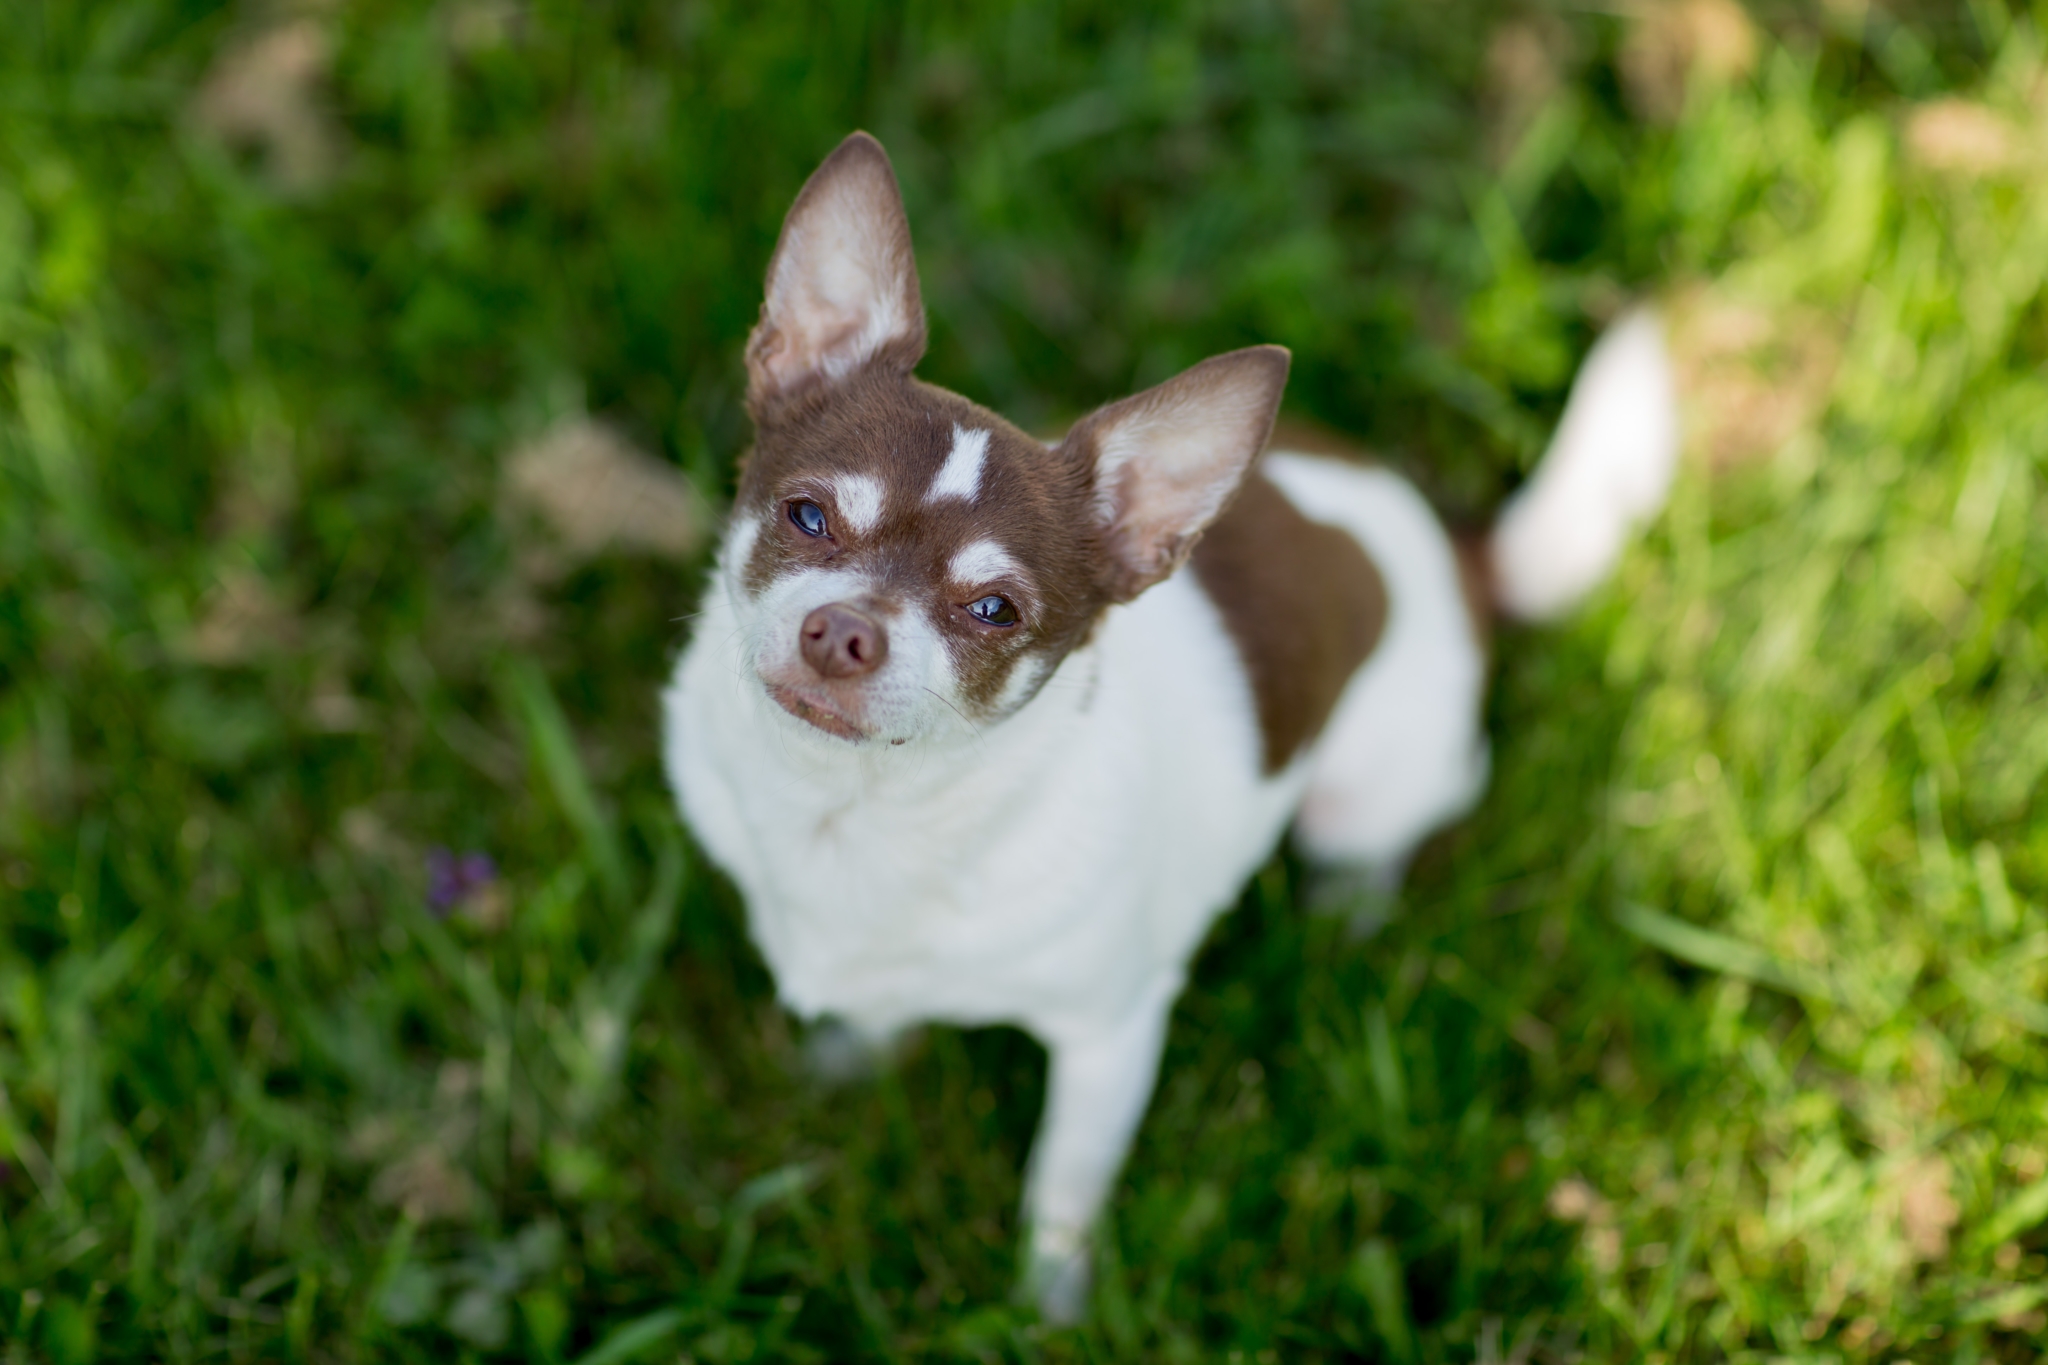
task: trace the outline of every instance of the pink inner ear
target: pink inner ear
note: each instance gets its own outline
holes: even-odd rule
[[[840,312],[835,323],[829,310],[819,309],[808,318],[804,327],[795,333],[763,323],[749,352],[756,365],[780,387],[788,388],[815,374],[831,376],[839,372],[832,362],[833,355],[852,352],[861,330],[861,322]]]
[[[1288,354],[1280,347],[1256,347],[1210,359],[1162,385],[1109,406],[1083,420],[1070,438],[1092,444],[1110,553],[1116,561],[1112,591],[1129,598],[1176,570],[1202,531],[1220,514],[1268,438],[1286,378]]]
[[[1238,464],[1222,477],[1214,494],[1197,502],[1193,499],[1155,496],[1158,492],[1137,470],[1125,470],[1116,501],[1123,510],[1110,524],[1106,541],[1114,563],[1110,589],[1119,599],[1127,599],[1171,575],[1184,560],[1201,533],[1219,513],[1241,481],[1246,467]]]
[[[790,348],[784,333],[764,322],[758,325],[751,339],[748,349],[748,359],[756,365],[773,373],[780,373],[786,365],[785,357]]]
[[[1185,542],[1194,534],[1189,527],[1206,525],[1243,473],[1228,477],[1228,487],[1212,497],[1203,495],[1209,490],[1173,486],[1174,481],[1153,476],[1127,465],[1118,476],[1111,525],[1112,543],[1123,562],[1138,577],[1149,581],[1164,577],[1175,566]]]
[[[893,173],[880,146],[864,134],[854,134],[814,173],[790,211],[769,270],[762,320],[749,344],[750,396],[761,399],[817,379],[837,380],[887,352],[913,365],[924,346],[924,322],[909,232]]]

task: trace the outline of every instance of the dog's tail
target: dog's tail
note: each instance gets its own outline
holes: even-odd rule
[[[1679,434],[1676,388],[1660,322],[1654,311],[1640,307],[1621,318],[1599,339],[1576,378],[1558,429],[1532,478],[1505,505],[1484,548],[1492,603],[1505,615],[1527,621],[1547,620],[1567,612],[1606,577],[1618,560],[1631,530],[1657,513],[1665,501],[1677,462]]]

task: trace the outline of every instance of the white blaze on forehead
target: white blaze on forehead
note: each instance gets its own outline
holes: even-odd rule
[[[992,541],[983,540],[971,543],[956,553],[948,566],[952,576],[957,582],[972,585],[1019,574],[1019,566],[1009,553]]]
[[[972,502],[978,495],[990,433],[985,430],[969,430],[955,423],[953,430],[953,443],[947,459],[928,490],[927,502],[955,497]]]
[[[879,523],[883,499],[883,488],[878,480],[869,475],[842,475],[832,482],[834,500],[841,519],[849,529],[858,534],[870,533]]]

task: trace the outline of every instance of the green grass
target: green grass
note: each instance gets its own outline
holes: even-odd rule
[[[729,6],[606,2],[337,6],[329,108],[344,147],[328,180],[298,185],[208,139],[188,110],[202,72],[261,17],[191,0],[22,0],[0,7],[0,1347],[6,1360],[962,1360],[2033,1360],[2048,1344],[2048,830],[2034,813],[2048,758],[2048,162],[2040,27],[1995,5],[1772,10],[1751,73],[1696,86],[1671,126],[1630,112],[1630,33],[1615,16],[1534,10],[1563,59],[1518,138],[1481,95],[1498,7],[1338,3]],[[654,698],[702,568],[616,554],[542,573],[497,491],[504,452],[562,414],[596,413],[719,498],[746,437],[738,355],[778,219],[808,169],[853,125],[881,135],[903,175],[935,331],[926,375],[1041,424],[1255,339],[1296,348],[1291,411],[1371,438],[1462,515],[1484,512],[1535,458],[1575,361],[1620,298],[1712,280],[1706,311],[1766,319],[1778,349],[1834,356],[1806,403],[1746,462],[1689,465],[1667,514],[1590,611],[1563,628],[1499,640],[1495,785],[1480,811],[1425,853],[1395,924],[1363,944],[1299,907],[1300,868],[1276,858],[1213,936],[1177,1015],[1160,1088],[1110,1215],[1093,1320],[1052,1333],[1011,1304],[1019,1172],[1039,1101],[1043,1059],[1017,1033],[932,1031],[897,1071],[841,1092],[812,1087],[729,887],[695,854],[660,788]],[[1915,105],[1957,93],[2009,120],[2004,169],[1957,172],[1908,134]],[[503,871],[496,899],[442,920],[425,909],[430,847],[487,850]]]

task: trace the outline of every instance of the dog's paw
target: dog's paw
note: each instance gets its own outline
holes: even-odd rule
[[[836,1087],[871,1079],[896,1062],[909,1047],[911,1039],[903,1034],[875,1033],[863,1030],[837,1018],[828,1017],[807,1030],[802,1043],[802,1061],[805,1074],[822,1085]]]
[[[1398,915],[1402,907],[1401,889],[1406,865],[1397,864],[1389,866],[1335,868],[1318,871],[1309,887],[1306,899],[1312,912],[1344,920],[1348,938],[1358,942],[1373,938]]]
[[[1048,1323],[1064,1326],[1077,1324],[1086,1313],[1092,1286],[1092,1262],[1086,1234],[1067,1229],[1035,1228],[1030,1239],[1021,1291]]]

